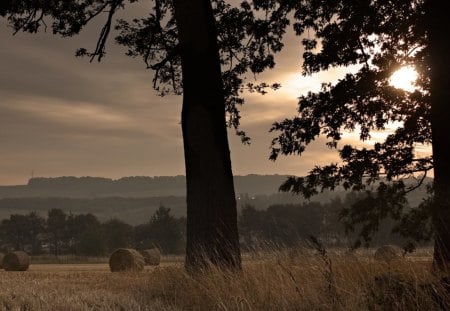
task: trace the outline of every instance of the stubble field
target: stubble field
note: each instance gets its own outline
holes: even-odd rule
[[[0,269],[0,310],[53,310],[57,311],[76,310],[440,310],[446,307],[447,294],[440,281],[441,276],[433,272],[428,252],[389,263],[375,261],[367,254],[360,255],[356,258],[333,254],[322,256],[311,253],[292,253],[274,252],[269,254],[245,256],[243,271],[238,273],[220,271],[213,269],[197,275],[186,275],[180,260],[166,260],[158,267],[147,267],[141,273],[110,273],[107,263],[73,264],[32,264],[27,272],[6,272]]]

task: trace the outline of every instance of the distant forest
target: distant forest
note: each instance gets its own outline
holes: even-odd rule
[[[13,214],[0,222],[0,252],[7,252],[11,250],[24,250],[33,255],[45,254],[87,256],[107,256],[117,248],[128,247],[143,249],[158,247],[163,254],[184,254],[186,235],[186,217],[174,217],[171,208],[160,205],[150,216],[142,220],[142,224],[132,225],[120,219],[114,218],[103,221],[91,213],[67,213],[60,209],[50,209],[45,212],[45,217],[33,212],[26,214]],[[246,251],[272,251],[276,249],[286,249],[300,247],[309,247],[309,237],[313,236],[319,239],[325,246],[349,248],[356,236],[351,233],[347,235],[342,224],[338,221],[340,209],[356,201],[358,194],[349,194],[343,199],[336,198],[327,203],[309,202],[298,204],[275,204],[263,209],[256,209],[254,205],[247,204],[243,205],[238,216],[241,250]],[[390,244],[402,245],[407,241],[399,235],[390,233],[395,223],[386,218],[380,225],[380,230],[373,238],[371,246]]]
[[[171,213],[176,217],[186,217],[185,181],[184,176],[175,176],[173,177],[127,177],[116,180],[94,177],[84,177],[32,178],[27,185],[19,186],[0,186],[0,219],[8,218],[12,214],[25,214],[33,212],[42,217],[46,216],[47,212],[52,209],[60,209],[69,214],[93,214],[101,221],[107,221],[113,219],[119,219],[131,225],[138,225],[144,223],[157,211],[160,206],[166,206],[171,208]],[[259,210],[265,210],[274,205],[302,204],[308,202],[300,196],[278,192],[279,185],[285,180],[286,176],[282,175],[248,175],[246,176],[235,176],[237,202],[239,212],[245,206],[250,205]],[[327,191],[313,198],[313,202],[324,204],[328,203],[338,198],[343,198],[348,194],[339,188],[334,191]],[[409,194],[410,206],[417,206],[425,195],[425,185],[423,187]]]

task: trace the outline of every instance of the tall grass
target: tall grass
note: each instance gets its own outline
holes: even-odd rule
[[[59,265],[32,266],[30,271],[21,273],[0,272],[0,310],[273,310],[445,310],[448,298],[445,287],[440,282],[442,276],[432,272],[430,259],[404,259],[388,263],[375,261],[368,255],[359,255],[357,259],[336,252],[316,255],[312,250],[294,250],[246,255],[242,271],[237,273],[212,268],[196,275],[187,274],[180,263],[164,264],[157,268],[149,267],[142,273],[109,273],[107,265],[72,266],[70,270]]]

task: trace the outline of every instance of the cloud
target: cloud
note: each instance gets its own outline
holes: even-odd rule
[[[34,169],[35,176],[90,175],[116,178],[131,175],[169,175],[184,174],[183,148],[180,122],[181,106],[181,96],[159,97],[152,88],[153,71],[146,70],[141,60],[124,56],[125,48],[108,43],[107,57],[100,63],[74,57],[74,51],[80,47],[92,48],[96,42],[101,23],[97,22],[80,35],[72,38],[62,39],[48,33],[11,35],[11,29],[6,28],[4,20],[0,20],[0,39],[2,43],[0,54],[0,139],[2,146],[2,156],[0,160],[0,184],[24,184]],[[287,33],[285,50],[276,57],[277,67],[257,77],[257,81],[280,82],[285,86],[278,91],[265,95],[247,95],[246,104],[242,109],[242,126],[253,138],[252,146],[243,146],[230,129],[230,137],[234,174],[260,173],[303,174],[317,164],[326,164],[337,159],[336,152],[326,149],[323,139],[311,145],[302,157],[284,157],[275,162],[268,161],[270,141],[275,135],[267,132],[273,122],[295,115],[299,95],[319,87],[321,80],[330,81],[339,77],[347,70],[340,69],[311,77],[301,77],[301,50],[300,39],[291,32]],[[141,15],[148,9],[146,4],[131,6],[131,15]]]

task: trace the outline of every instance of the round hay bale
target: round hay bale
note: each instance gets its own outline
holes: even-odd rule
[[[24,271],[28,270],[30,262],[30,258],[28,254],[26,252],[22,251],[14,251],[16,252],[11,252],[6,254],[3,258],[2,262],[2,266],[5,271]]]
[[[109,259],[109,264],[111,272],[129,271],[133,271],[137,272],[143,270],[144,266],[144,259],[142,255],[137,251],[133,249],[128,249],[122,248],[114,251],[111,255]]]
[[[384,245],[377,249],[374,255],[375,260],[389,262],[395,260],[401,259],[402,255],[402,251],[398,246],[392,245]]]
[[[2,264],[2,262],[4,255],[3,253],[0,253],[0,269],[3,269]]]
[[[146,266],[147,265],[151,265],[155,266],[160,264],[161,256],[160,252],[158,248],[151,248],[153,249],[148,249],[140,251],[140,252],[144,258]]]

